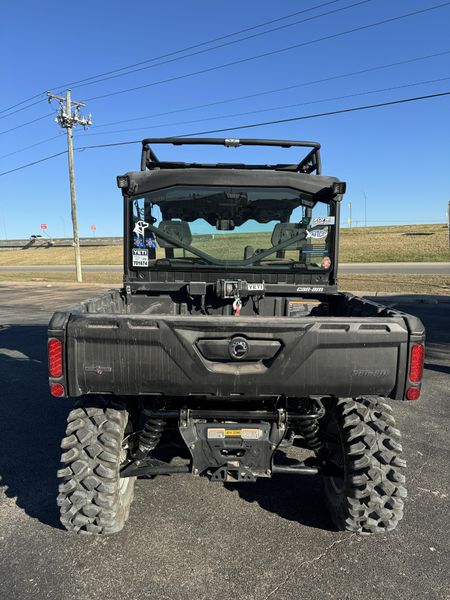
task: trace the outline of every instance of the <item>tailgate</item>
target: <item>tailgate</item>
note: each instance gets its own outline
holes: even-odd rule
[[[362,394],[375,394],[402,398],[405,383],[408,347],[408,330],[402,317],[377,318],[371,317],[276,318],[151,316],[72,314],[68,322],[66,340],[68,389],[71,396],[92,393],[112,393],[124,395],[152,394],[170,396],[205,395],[216,397],[235,395],[251,397],[282,394],[293,397],[316,395],[356,396]]]

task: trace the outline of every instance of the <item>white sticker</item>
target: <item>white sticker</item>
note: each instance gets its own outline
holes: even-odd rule
[[[132,266],[135,267],[148,267],[148,250],[146,249],[137,249],[133,248],[132,251]]]
[[[313,226],[320,225],[334,225],[335,223],[335,217],[333,216],[328,216],[324,217],[313,217],[311,221],[311,225]]]
[[[264,291],[264,284],[258,284],[250,283],[247,285],[248,291]]]
[[[310,238],[317,239],[322,239],[327,237],[328,233],[326,230],[314,230],[310,231],[306,230],[306,239]]]
[[[139,236],[144,237],[144,233],[149,224],[147,222],[143,221],[137,221],[133,230],[134,234],[135,233]]]
[[[303,293],[312,292],[323,292],[324,288],[322,287],[318,287],[305,286],[301,287],[298,287],[296,291],[299,292]]]

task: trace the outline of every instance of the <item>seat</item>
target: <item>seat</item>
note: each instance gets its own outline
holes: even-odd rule
[[[190,245],[192,241],[192,235],[189,224],[184,221],[162,220],[158,226],[158,229],[162,232],[167,234],[179,241],[185,245]],[[178,246],[161,237],[156,233],[156,239],[160,248],[172,249]]]

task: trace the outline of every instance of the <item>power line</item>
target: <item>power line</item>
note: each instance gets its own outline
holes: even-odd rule
[[[56,86],[49,86],[56,89],[66,88],[80,84],[102,77],[110,75],[130,69],[152,62],[172,56],[222,40],[278,22],[332,4],[343,1],[341,0],[330,0],[313,7],[299,11],[253,26],[242,29],[232,33],[221,36],[174,51],[117,69],[91,76],[90,77]],[[35,95],[13,105],[0,111],[1,114],[19,106],[43,95],[45,91]],[[27,107],[21,108],[10,115],[35,105],[35,103]],[[245,38],[237,41],[245,41]]]
[[[372,23],[329,35],[279,49],[248,57],[181,75],[138,86],[136,86],[88,98],[87,101],[93,101],[105,98],[139,90],[158,85],[218,70],[228,67],[285,52],[298,48],[340,37],[407,18],[435,10],[450,5],[450,1],[420,10],[400,15]]]
[[[36,102],[7,114],[0,117],[0,119],[3,119],[13,115],[17,113],[32,107],[42,102],[43,102],[43,98]],[[31,98],[20,103],[15,105],[16,106],[20,106],[18,105],[22,104],[27,101],[42,95],[43,94],[39,94]],[[10,109],[5,109],[4,111],[0,111],[3,113]],[[15,106],[11,107],[9,108],[15,108],[13,107]]]
[[[319,79],[302,82],[288,86],[259,92],[251,94],[203,104],[153,114],[96,125],[95,129],[101,128],[113,125],[148,119],[204,108],[208,108],[214,106],[253,98],[293,89],[300,87],[304,87],[361,74],[363,74],[401,65],[408,64],[423,60],[450,54],[450,49],[442,52],[432,54],[372,67]]]
[[[14,131],[18,129],[34,123],[41,120],[53,115],[53,113],[48,113],[46,114],[41,116],[11,128],[0,132],[0,136],[1,135]]]
[[[0,156],[0,160],[19,153],[37,146],[48,142],[61,137],[60,135],[57,135],[38,142],[20,149]]]
[[[330,0],[315,6],[292,13],[279,18],[270,20],[260,24],[242,29],[232,33],[221,36],[180,49],[120,68],[95,75],[79,80],[68,83],[61,86],[53,86],[59,88],[73,86],[99,78],[111,75],[117,73],[159,60],[163,59],[207,45],[244,33],[299,15],[326,6],[343,1],[341,0]],[[244,41],[249,38],[242,38],[236,42]]]
[[[151,127],[155,128],[170,127],[175,126],[235,117],[240,116],[245,116],[251,114],[269,112],[302,106],[327,102],[336,100],[340,100],[400,89],[444,81],[448,81],[450,77],[439,78],[394,86],[337,96],[319,99],[304,102],[272,107],[261,109],[215,116],[179,122],[159,124]],[[143,130],[143,127],[122,129],[104,132],[85,134],[89,136],[96,135],[104,135],[129,132]]]
[[[202,135],[221,132],[252,128],[268,125],[278,124],[328,116],[354,112],[395,105],[446,96],[450,95],[450,91],[449,91],[426,95],[392,101],[388,101],[380,103],[349,108],[326,112],[288,118],[250,124],[246,124],[234,127],[223,128],[214,130],[204,131],[184,134],[174,137],[188,137],[196,135]]]
[[[431,99],[450,95],[450,90],[443,92],[433,94],[408,98],[380,103],[349,108],[326,112],[269,121],[212,130],[195,132],[171,137],[176,137],[180,138],[201,135],[252,128],[263,126],[316,118],[373,109]],[[73,148],[77,151],[82,151],[90,149],[111,147],[134,144],[140,144],[142,140],[132,140],[130,141],[92,145]],[[2,176],[31,166],[51,159],[66,153],[66,150],[61,152],[7,171],[0,174]]]
[[[304,23],[359,6],[374,0],[359,0],[359,1],[344,7],[337,8],[332,10],[297,21],[273,28],[266,31],[256,33],[237,40],[230,41],[208,48],[189,53],[179,57],[173,58],[142,67],[130,70],[125,73],[121,73],[104,77],[85,83],[81,83],[77,85],[72,85],[73,88],[81,87],[99,83],[145,70],[168,64],[174,62],[202,54],[248,40]],[[312,9],[308,9],[302,12],[307,12]]]
[[[2,176],[18,171],[37,164],[44,162],[61,155],[63,154],[67,154],[67,150],[63,151],[52,155],[32,162],[10,170],[0,173],[0,176]]]

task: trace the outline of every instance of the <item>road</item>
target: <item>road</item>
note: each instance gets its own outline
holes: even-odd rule
[[[224,600],[296,600],[351,599],[378,600],[444,600],[450,598],[449,561],[449,443],[450,297],[424,298],[424,302],[412,302],[392,295],[384,300],[424,319],[428,337],[423,399],[416,403],[394,403],[394,414],[403,433],[405,454],[408,461],[409,489],[405,518],[395,532],[377,537],[353,535],[334,531],[325,511],[318,478],[276,478],[233,487],[184,476],[139,481],[130,519],[122,533],[107,538],[75,537],[60,529],[55,501],[59,447],[71,401],[49,397],[46,378],[46,324],[53,309],[92,295],[93,287],[0,285],[0,380],[2,392],[0,412],[0,598],[7,600],[116,600]]]
[[[450,276],[450,263],[344,263],[339,266],[340,273],[347,274],[388,274],[445,275]],[[74,272],[75,268],[71,265],[37,265],[29,266],[1,265],[0,272]],[[83,271],[88,272],[107,272],[122,273],[123,269],[122,265],[83,265]]]

